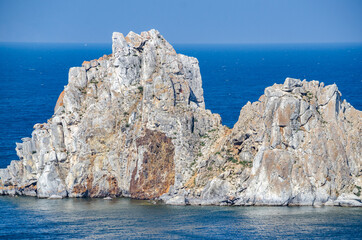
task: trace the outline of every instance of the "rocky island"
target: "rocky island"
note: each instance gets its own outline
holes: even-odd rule
[[[220,116],[205,109],[201,77],[197,59],[176,53],[172,46],[155,29],[139,34],[131,32],[125,37],[120,33],[113,33],[112,53],[70,69],[69,82],[60,95],[55,107],[53,116],[47,123],[35,124],[31,138],[23,138],[21,143],[17,143],[16,150],[19,160],[15,160],[5,169],[0,169],[0,194],[36,196],[42,198],[87,197],[125,197],[161,200],[167,204],[188,205],[311,205],[362,206],[361,190],[362,186],[362,113],[343,100],[336,84],[327,86],[317,81],[310,81],[287,78],[284,83],[267,87],[257,102],[246,104],[241,110],[239,119],[232,129],[222,125]]]

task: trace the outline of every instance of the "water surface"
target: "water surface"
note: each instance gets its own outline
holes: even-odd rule
[[[362,208],[352,208],[326,207],[321,208],[305,207],[231,207],[209,206],[177,206],[155,205],[147,201],[133,200],[122,198],[112,200],[94,199],[67,199],[57,200],[39,199],[28,197],[0,197],[0,238],[26,238],[47,239],[70,238],[112,239],[116,238],[129,239],[139,238],[146,239],[181,239],[190,238],[213,239],[235,239],[239,238],[248,239],[273,239],[290,238],[307,239],[315,238],[323,239],[327,238],[340,239],[362,239]]]

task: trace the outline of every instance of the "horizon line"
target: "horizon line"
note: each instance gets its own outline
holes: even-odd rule
[[[349,42],[344,41],[346,42],[246,42],[234,43],[230,42],[222,43],[205,43],[199,42],[193,43],[189,43],[173,42],[175,43],[169,42],[172,45],[265,45],[290,44],[362,44],[362,41],[347,41]],[[23,41],[0,41],[0,44],[4,44],[8,43],[15,44],[13,43],[34,44],[112,44],[112,42],[55,42],[35,41],[31,41],[27,42]]]

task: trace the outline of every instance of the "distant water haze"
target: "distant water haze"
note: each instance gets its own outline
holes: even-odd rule
[[[318,80],[328,84],[336,83],[342,93],[342,97],[352,104],[355,108],[362,110],[362,49],[362,44],[276,44],[262,45],[258,44],[248,45],[179,45],[174,45],[177,52],[198,58],[202,77],[206,107],[212,111],[221,115],[223,123],[230,127],[234,125],[239,116],[240,110],[248,101],[254,102],[263,94],[265,88],[276,83],[283,83],[286,77],[290,77],[311,80]],[[19,142],[22,137],[30,137],[34,124],[45,122],[52,116],[55,104],[59,95],[68,81],[68,71],[70,67],[81,65],[84,60],[90,60],[111,53],[111,44],[36,44],[21,44],[17,43],[7,44],[2,43],[0,49],[0,167],[6,167],[12,160],[17,159],[15,151],[15,142]]]

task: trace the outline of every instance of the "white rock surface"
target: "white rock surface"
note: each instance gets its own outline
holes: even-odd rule
[[[231,130],[221,124],[220,116],[205,109],[201,77],[197,59],[176,53],[172,46],[155,29],[139,34],[131,32],[125,37],[120,32],[112,35],[112,54],[84,63],[79,67],[71,68],[69,72],[69,82],[56,103],[54,116],[45,123],[35,125],[31,138],[23,138],[16,148],[20,160],[14,161],[5,169],[0,169],[0,195],[26,195],[44,198],[83,197],[113,197],[122,196],[143,199],[162,199],[166,204],[223,205],[315,205],[361,206],[362,168],[361,152],[362,114],[348,103],[343,101],[336,85],[325,86],[317,81],[308,82],[288,77],[284,83],[267,87],[258,102],[246,104],[241,110],[239,120]]]

